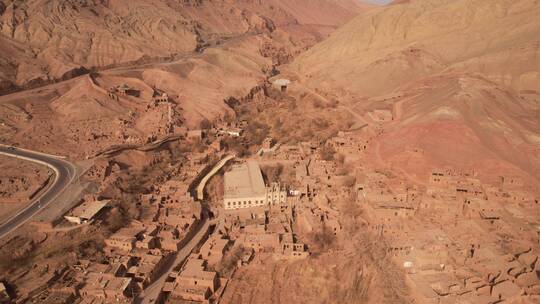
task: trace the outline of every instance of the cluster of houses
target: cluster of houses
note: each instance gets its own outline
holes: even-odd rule
[[[221,233],[239,245],[250,249],[254,252],[268,252],[284,258],[303,258],[309,255],[307,248],[304,244],[298,242],[292,228],[292,224],[295,220],[293,213],[293,206],[287,202],[288,193],[278,182],[266,186],[259,165],[256,161],[249,161],[235,166],[231,170],[225,173],[224,183],[223,216],[219,227]]]
[[[533,194],[533,189],[529,189],[516,177],[500,177],[497,185],[483,183],[474,172],[445,168],[432,171],[425,186],[409,185],[405,180],[390,174],[368,172],[356,183],[357,201],[363,207],[369,220],[367,227],[377,234],[385,237],[389,245],[388,250],[407,275],[408,282],[418,293],[422,303],[493,303],[531,299],[540,297],[540,222],[534,211],[538,206],[538,201]]]
[[[47,296],[48,300],[58,299],[58,292],[73,299],[80,298],[86,303],[99,303],[104,302],[129,303],[156,278],[163,266],[175,252],[181,249],[186,236],[195,228],[200,220],[200,207],[188,195],[181,195],[186,190],[179,183],[176,191],[161,191],[160,195],[144,198],[151,201],[156,205],[155,212],[152,216],[153,220],[143,222],[132,220],[127,226],[120,229],[104,240],[105,246],[104,251],[108,260],[99,262],[92,262],[88,260],[82,260],[72,268],[65,271],[70,273],[69,280],[61,278],[50,290],[52,294]],[[82,208],[86,208],[84,204],[72,210],[72,218]],[[56,286],[64,288],[71,285],[70,289],[56,290]]]
[[[196,256],[190,256],[179,272],[174,273],[171,277],[172,281],[170,282],[166,282],[163,291],[169,294],[168,301],[170,303],[178,303],[175,301],[190,301],[200,303],[209,303],[215,294],[217,294],[219,289],[225,286],[226,280],[220,279],[216,272],[207,270],[207,262],[203,259],[199,258]]]
[[[170,262],[175,253],[182,249],[189,235],[193,233],[201,221],[201,205],[192,198],[188,191],[189,185],[204,168],[205,153],[192,153],[181,165],[182,169],[172,178],[155,187],[151,193],[141,195],[136,199],[140,204],[144,205],[147,211],[139,220],[132,220],[126,225],[105,238],[103,252],[106,259],[97,261],[81,260],[77,265],[60,270],[46,292],[40,295],[39,303],[72,303],[81,300],[85,303],[131,303],[136,296],[154,281],[165,265]],[[115,208],[110,200],[85,195],[83,202],[65,215],[63,219],[76,225],[99,222],[108,209]],[[96,162],[87,173],[88,178],[102,184],[100,188],[117,180],[117,163],[107,160]],[[223,254],[227,246],[218,240],[213,240],[203,246],[203,255],[212,263],[219,263],[218,253]]]
[[[340,173],[339,162],[322,160],[317,153],[321,145],[315,142],[305,142],[294,145],[277,145],[276,149],[270,150],[266,147],[258,155],[262,160],[279,162],[294,169],[296,181],[290,185],[288,201],[293,207],[295,231],[311,232],[320,229],[321,222],[336,233],[340,231],[340,215],[333,203],[345,194],[351,192],[364,212],[363,218],[369,219],[364,227],[387,240],[389,253],[406,274],[407,281],[413,290],[417,290],[420,303],[493,303],[531,300],[540,298],[540,223],[537,210],[539,202],[536,189],[529,187],[519,178],[512,176],[499,176],[497,184],[489,184],[480,179],[473,170],[457,170],[453,168],[438,169],[431,172],[426,184],[417,184],[388,170],[367,170],[361,166],[347,174],[355,177],[354,186],[349,188]],[[339,154],[343,154],[342,162],[355,162],[362,159],[364,150],[381,131],[376,128],[361,126],[338,134],[326,142]],[[268,214],[252,213],[247,219],[235,218],[231,229],[244,232],[263,231],[264,224],[268,222]],[[373,121],[385,122],[393,120],[390,111],[376,111],[370,114]],[[279,240],[268,238],[265,244],[277,244]],[[259,249],[257,242],[252,242],[255,249]]]
[[[119,96],[128,96],[139,97],[141,92],[140,90],[135,87],[129,85],[125,83],[124,84],[116,85],[109,88],[107,92],[110,99],[119,100]],[[154,104],[159,103],[166,103],[171,101],[167,93],[154,87],[151,102]]]
[[[388,251],[406,275],[407,281],[416,290],[422,303],[495,303],[531,297],[540,297],[540,224],[538,217],[538,197],[517,177],[500,177],[500,184],[492,185],[482,182],[473,171],[463,171],[447,168],[434,170],[425,185],[417,185],[391,172],[368,170],[361,166],[351,169],[348,164],[360,162],[370,142],[382,132],[381,127],[359,123],[324,142],[308,141],[292,145],[282,145],[269,138],[265,139],[258,153],[248,160],[228,168],[224,174],[223,201],[216,211],[215,227],[181,265],[168,276],[162,290],[170,303],[183,302],[215,303],[228,283],[216,270],[234,249],[243,248],[244,253],[236,265],[245,265],[258,255],[268,254],[283,260],[308,258],[310,254],[305,235],[326,229],[335,235],[343,233],[342,213],[336,203],[351,200],[364,210],[365,229],[386,240]],[[140,222],[134,220],[105,239],[106,261],[80,260],[78,264],[58,271],[56,283],[52,284],[43,302],[69,302],[78,297],[85,303],[109,302],[126,303],[152,283],[174,254],[181,250],[202,221],[202,206],[188,194],[188,186],[205,168],[209,153],[222,151],[224,138],[241,138],[247,122],[239,122],[192,130],[176,126],[171,132],[182,134],[193,141],[214,140],[206,153],[190,153],[180,175],[157,186],[151,194],[140,196],[140,202],[149,208]],[[88,199],[64,217],[68,221],[77,224],[90,223],[111,205],[110,201]],[[281,181],[266,182],[260,167],[261,163],[287,166],[294,173],[286,188]],[[119,166],[111,161],[99,161],[87,172],[87,177],[103,184],[110,182]],[[368,114],[370,120],[379,123],[392,122],[393,114],[386,110],[376,110]],[[148,111],[170,103],[168,94],[155,90]],[[130,86],[123,85],[109,89],[110,98],[135,94]],[[282,78],[273,84],[282,91],[286,91],[291,82]],[[335,155],[323,155],[323,147],[335,151]]]

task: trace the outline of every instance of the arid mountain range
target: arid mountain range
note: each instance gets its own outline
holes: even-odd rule
[[[239,36],[265,32],[270,33],[278,29],[294,28],[300,24],[312,26],[315,32],[331,29],[343,23],[358,12],[358,7],[351,1],[318,0],[293,2],[277,0],[265,1],[263,5],[258,1],[242,1],[238,3],[231,1],[169,1],[165,0],[147,1],[91,0],[71,1],[6,1],[0,2],[1,48],[0,77],[3,89],[41,83],[51,80],[65,79],[89,69],[106,67],[150,58],[166,58],[192,52]]]
[[[540,80],[538,2],[533,0],[460,1],[398,1],[389,6],[375,7],[353,1],[320,0],[312,1],[206,1],[130,1],[129,6],[122,1],[4,1],[1,7],[0,75],[3,92],[20,91],[2,98],[9,114],[3,125],[3,138],[37,147],[49,146],[58,139],[77,150],[81,138],[91,139],[97,147],[83,153],[90,153],[122,140],[137,141],[159,133],[159,126],[166,117],[151,108],[142,113],[135,100],[104,101],[104,90],[123,82],[140,88],[143,99],[150,99],[153,89],[157,88],[179,99],[173,111],[186,126],[195,126],[204,118],[212,120],[231,112],[225,100],[232,96],[243,96],[279,70],[308,88],[323,92],[326,98],[337,100],[360,116],[374,110],[392,110],[395,128],[378,147],[378,156],[422,174],[432,166],[455,163],[476,169],[498,171],[499,167],[538,178],[540,170],[538,84]],[[114,118],[134,127],[118,129],[115,135],[90,127],[105,118]],[[89,71],[102,72],[91,79],[85,76]],[[33,138],[36,128],[47,135]],[[421,157],[423,165],[410,160]],[[30,120],[21,117],[40,118]]]
[[[540,0],[0,0],[0,210],[0,235],[8,229],[1,225],[30,202],[38,211],[22,225],[11,225],[11,235],[0,240],[0,280],[20,303],[63,303],[55,297],[69,296],[79,303],[88,294],[88,301],[153,303],[160,297],[177,304],[191,297],[227,304],[327,303],[540,304]],[[67,186],[41,210],[40,197],[56,181],[40,157],[36,164],[20,166],[20,148],[36,151],[45,160],[55,159],[67,168],[61,182]],[[209,281],[209,287],[192,286],[180,276],[194,271]],[[104,285],[103,280],[135,283],[124,293]],[[127,266],[126,257],[134,258],[142,270]],[[88,217],[87,211],[95,202],[100,209]]]
[[[136,141],[157,132],[162,121],[161,109],[141,111],[146,105],[137,104],[137,99],[128,97],[118,101],[108,100],[106,92],[110,87],[126,83],[138,88],[141,92],[140,97],[147,101],[152,98],[153,89],[157,88],[178,99],[174,111],[188,125],[195,126],[202,118],[215,119],[230,111],[224,101],[228,97],[245,95],[273,72],[271,67],[287,62],[297,54],[320,41],[336,28],[368,8],[351,1],[318,0],[314,1],[265,1],[263,5],[258,1],[159,1],[152,1],[107,1],[23,1],[5,2],[2,9],[1,62],[0,70],[4,92],[20,91],[3,98],[9,103],[1,136],[33,146],[50,146],[51,141],[60,141],[78,151],[81,138],[86,138],[101,148],[112,143],[120,143],[129,137]],[[116,130],[117,134],[103,134],[101,122],[104,118],[114,124],[127,119],[130,114],[137,116],[131,128],[107,128],[106,133]],[[104,71],[92,80],[86,76],[89,71]],[[45,136],[35,136],[38,128]],[[111,137],[124,140],[110,142]],[[35,90],[21,90],[34,87],[40,88]],[[52,84],[63,79],[68,81]]]

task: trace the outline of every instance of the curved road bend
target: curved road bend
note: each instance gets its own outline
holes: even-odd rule
[[[235,158],[234,154],[230,155],[228,155],[219,161],[212,169],[209,173],[205,175],[199,184],[197,188],[197,200],[202,201],[204,200],[204,189],[206,185],[210,178],[214,176],[227,162]]]
[[[33,199],[25,208],[17,213],[0,225],[0,239],[12,232],[29,220],[49,204],[72,182],[76,175],[76,167],[69,162],[56,157],[36,152],[0,145],[0,154],[25,160],[47,166],[55,172],[54,179],[52,185],[48,188],[46,192]]]

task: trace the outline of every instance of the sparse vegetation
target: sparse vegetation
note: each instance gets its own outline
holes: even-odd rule
[[[48,269],[57,269],[61,266],[74,263],[78,257],[84,257],[88,259],[97,259],[101,257],[102,253],[104,233],[98,228],[91,228],[87,229],[81,229],[65,232],[58,232],[52,237],[45,238],[43,242],[39,241],[39,244],[29,237],[20,237],[16,240],[3,245],[0,251],[0,272],[5,273],[25,271],[23,269],[28,269],[45,261],[51,265],[59,265]]]
[[[311,238],[313,242],[318,249],[322,252],[326,251],[334,245],[336,241],[336,237],[332,231],[326,225],[322,225],[322,229],[315,231],[311,233]]]
[[[235,119],[234,115],[229,112],[226,112],[223,117],[223,121],[227,123],[231,123],[235,121]]]
[[[224,189],[224,182],[223,175],[218,173],[219,174],[214,175],[208,182],[205,188],[205,194],[207,198],[207,201],[211,203],[211,204],[215,204],[215,205],[211,207],[219,207],[216,205],[221,205],[222,199],[223,201]]]
[[[230,137],[226,137],[222,142],[225,148],[235,153],[237,157],[243,157],[250,154],[250,152],[246,145],[236,138]]]
[[[202,119],[199,125],[200,129],[204,130],[208,130],[212,128],[213,124],[206,118],[205,118],[203,119]]]
[[[247,249],[242,246],[235,246],[228,252],[227,252],[219,266],[216,270],[224,277],[226,277],[236,266],[238,262],[247,251],[249,249]]]
[[[339,105],[339,101],[335,99],[332,99],[327,105],[328,108],[335,108]]]
[[[118,208],[113,208],[108,214],[108,215],[104,223],[110,232],[114,232],[125,226],[129,223],[131,217],[130,217],[128,213],[124,212],[122,209]]]
[[[363,214],[363,210],[360,206],[356,201],[356,192],[351,191],[350,195],[345,199],[340,209],[345,210],[343,218],[343,223],[344,229],[350,237],[354,237],[354,236],[359,230],[361,226],[365,223],[361,216]]]
[[[194,140],[192,144],[193,144],[193,147],[192,152],[195,151],[199,153],[201,153],[205,151],[208,147],[208,143],[203,140],[197,139],[198,140]]]
[[[335,158],[335,159],[338,164],[339,165],[343,167],[344,165],[345,160],[345,156],[341,153],[337,153],[336,157]]]
[[[323,142],[335,134],[340,130],[348,128],[351,124],[350,114],[338,111],[331,108],[327,111],[321,111],[312,104],[314,100],[312,96],[306,93],[301,93],[299,99],[283,94],[272,94],[273,90],[268,90],[268,94],[261,100],[259,97],[255,100],[247,100],[243,103],[234,98],[235,102],[229,101],[233,106],[239,121],[243,120],[248,122],[248,127],[245,134],[247,143],[251,145],[260,144],[268,135],[281,143],[297,143],[303,141],[315,140]],[[321,102],[323,108],[325,104]]]
[[[248,142],[253,145],[260,145],[269,134],[269,126],[256,120],[252,120],[248,122],[248,125],[245,131],[245,137],[247,141]]]
[[[262,166],[261,168],[263,175],[265,178],[268,184],[272,183],[273,182],[279,182],[283,173],[284,169],[283,164],[279,163],[273,166]]]
[[[334,160],[334,157],[336,153],[335,149],[331,146],[329,145],[324,145],[320,150],[319,154],[320,152],[321,159],[322,159],[326,161],[330,161]]]

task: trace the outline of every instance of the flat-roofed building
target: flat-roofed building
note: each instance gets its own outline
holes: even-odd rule
[[[261,234],[245,234],[239,239],[239,243],[243,245],[246,248],[252,248],[256,252],[273,252],[280,247],[280,236],[275,233],[263,233]]]
[[[246,208],[281,204],[286,202],[287,193],[279,183],[274,183],[270,186],[266,188],[260,168],[257,162],[253,161],[247,161],[249,162],[234,166],[231,171],[225,172],[224,203],[224,208],[228,210],[241,209]]]
[[[273,82],[274,87],[278,88],[279,89],[283,92],[285,92],[290,84],[291,82],[290,80],[286,79],[278,79]]]
[[[224,181],[225,185],[224,190],[224,209],[234,209],[247,208],[257,206],[262,206],[266,204],[266,189],[260,168],[257,162],[251,161],[233,167],[232,170],[225,173]]]
[[[275,182],[270,185],[270,186],[266,188],[267,198],[267,202],[265,203],[272,205],[277,205],[282,204],[286,202],[287,193],[285,189],[283,189],[280,183]]]
[[[176,278],[172,288],[170,296],[173,299],[181,299],[189,301],[194,301],[208,303],[208,300],[211,296],[219,287],[219,278],[215,272],[205,270],[205,261],[201,259],[189,259],[186,264]]]
[[[68,215],[63,217],[70,222],[74,223],[79,224],[85,223],[91,220],[102,210],[107,206],[110,200],[102,200],[104,201],[99,201],[85,202],[73,209]]]
[[[207,261],[209,265],[215,265],[221,261],[225,253],[227,247],[230,241],[227,239],[223,239],[219,237],[214,236],[209,238],[203,245],[200,250],[202,258]]]
[[[132,250],[137,247],[140,248],[151,249],[153,242],[154,237],[157,232],[157,226],[153,225],[144,225],[137,221],[133,221],[129,226],[122,228],[110,236],[109,238],[105,239],[105,243],[108,249],[112,251],[117,250],[128,252]],[[141,245],[146,241],[148,245]]]
[[[219,286],[219,280],[217,274],[214,272],[205,270],[205,261],[201,259],[189,259],[183,269],[179,274],[175,280],[182,286],[200,286],[209,288],[211,292],[216,291]]]
[[[132,266],[127,269],[126,277],[131,277],[138,284],[140,288],[146,287],[155,279],[157,270],[160,269],[165,261],[161,255],[154,255],[143,252],[138,252],[134,257],[134,262]]]
[[[285,242],[283,243],[282,244],[282,254],[284,258],[290,258],[288,259],[299,258],[305,258],[309,256],[309,252],[306,250],[306,246],[305,245],[300,243]]]
[[[202,130],[198,129],[196,130],[191,130],[187,131],[187,135],[186,135],[188,139],[201,140],[202,140],[204,136],[204,132]]]
[[[226,129],[222,129],[218,130],[219,135],[220,134],[223,134],[228,135],[234,137],[239,137],[242,135],[243,131],[241,128],[230,128]]]
[[[131,278],[124,278],[116,277],[112,274],[108,273],[96,273],[90,272],[85,275],[84,283],[79,292],[83,299],[89,298],[94,299],[99,299],[103,302],[113,303],[125,303],[129,302],[129,297],[132,293],[133,282]]]

